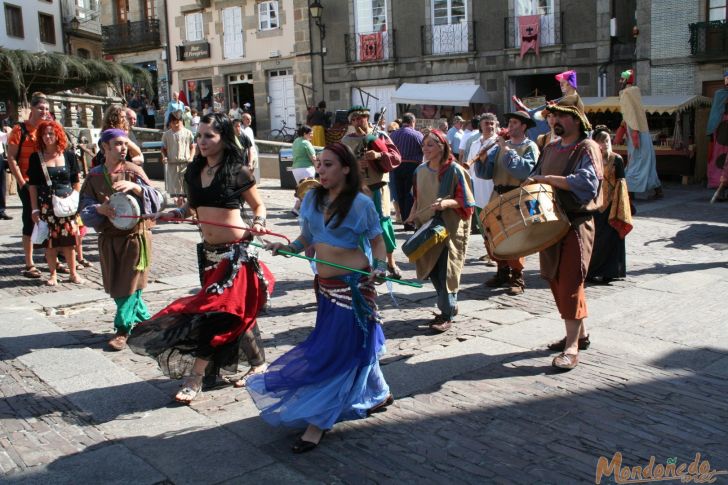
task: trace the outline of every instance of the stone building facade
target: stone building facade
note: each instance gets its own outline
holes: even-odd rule
[[[172,89],[184,92],[190,105],[200,110],[210,107],[228,112],[233,101],[252,112],[257,136],[267,136],[272,129],[280,129],[284,123],[291,133],[306,116],[307,103],[312,105],[313,85],[311,66],[308,6],[306,0],[249,1],[229,0],[196,1],[190,0],[167,0],[167,9],[171,56]]]
[[[135,65],[148,70],[151,75],[154,92],[145,94],[151,98],[156,99],[161,107],[170,100],[169,93],[168,64],[169,52],[167,44],[167,36],[165,8],[165,0],[105,0],[99,2],[102,28],[104,58],[110,61]],[[134,89],[139,87],[128,87]]]
[[[324,81],[325,96],[331,107],[338,108],[369,100],[370,107],[394,106],[389,99],[401,83],[443,83],[443,89],[452,89],[453,84],[478,84],[487,92],[489,108],[500,113],[511,108],[510,97],[546,96],[549,100],[561,95],[553,75],[572,68],[578,73],[579,92],[585,97],[614,93],[618,74],[611,53],[613,40],[610,35],[611,4],[610,0],[505,0],[501,1],[453,0],[342,0],[324,2],[323,22],[326,26]],[[531,50],[520,56],[519,17],[539,14],[540,54]]]

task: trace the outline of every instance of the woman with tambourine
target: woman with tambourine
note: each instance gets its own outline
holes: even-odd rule
[[[94,228],[98,234],[99,255],[104,289],[115,301],[117,308],[114,324],[116,334],[108,343],[113,350],[122,350],[135,324],[147,319],[150,315],[142,298],[142,290],[146,287],[152,252],[151,221],[143,219],[142,216],[158,212],[161,202],[158,192],[152,187],[142,168],[126,160],[129,140],[126,131],[119,129],[107,129],[101,133],[99,142],[105,154],[104,162],[90,170],[81,190],[80,212],[84,224]]]
[[[249,245],[252,235],[242,219],[240,209],[243,202],[249,205],[253,214],[253,233],[265,233],[266,211],[256,187],[255,180],[244,163],[242,151],[237,143],[233,123],[225,114],[213,113],[202,117],[197,134],[198,154],[189,165],[184,177],[187,202],[183,207],[155,215],[158,220],[179,220],[196,213],[203,242],[198,245],[198,262],[202,288],[197,294],[176,300],[145,322],[137,326],[128,342],[131,351],[157,359],[163,373],[173,378],[184,378],[182,388],[175,396],[176,402],[189,405],[202,391],[203,383],[216,385],[218,375],[223,372],[233,374],[237,372],[239,360],[245,359],[251,368],[240,380],[225,379],[242,388],[248,376],[266,370],[265,355],[257,325],[257,314],[264,307],[274,282],[272,275],[258,257],[257,251]]]
[[[79,229],[76,220],[78,209],[80,183],[75,154],[67,149],[68,141],[63,128],[56,121],[48,120],[38,124],[36,135],[36,152],[30,156],[28,169],[30,198],[34,223],[38,224],[42,221],[48,225],[48,238],[40,244],[45,250],[50,273],[46,285],[55,286],[57,282],[58,253],[60,250],[68,264],[70,273],[67,282],[78,284],[82,282],[76,271],[76,260],[74,249]]]
[[[421,279],[430,278],[437,292],[437,305],[440,312],[430,324],[430,328],[437,332],[444,332],[450,329],[454,318],[457,313],[457,295],[469,237],[471,218],[476,204],[471,190],[470,175],[454,159],[445,135],[438,130],[431,130],[424,136],[422,147],[425,162],[416,169],[413,187],[415,201],[407,222],[424,230],[416,232],[408,242],[407,247],[420,236],[428,239],[431,234],[437,242],[415,259],[417,277]],[[422,241],[426,248],[429,242]],[[413,260],[412,253],[408,257]],[[406,252],[410,251],[403,246]]]

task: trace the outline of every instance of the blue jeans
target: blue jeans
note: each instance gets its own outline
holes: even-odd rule
[[[446,247],[442,251],[438,260],[431,272],[429,277],[432,282],[437,294],[437,305],[442,314],[442,318],[452,321],[457,304],[457,293],[449,293],[447,290],[446,278],[447,280],[447,272],[448,252]]]

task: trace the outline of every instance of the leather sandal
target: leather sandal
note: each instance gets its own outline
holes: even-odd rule
[[[547,349],[554,351],[563,352],[565,348],[566,342],[566,336],[564,338],[558,341],[548,344]],[[587,350],[590,345],[589,334],[586,337],[578,339],[578,350]]]
[[[255,368],[251,367],[241,378],[233,381],[233,386],[236,388],[241,388],[246,387],[248,379],[254,375],[265,373],[268,367],[268,364],[263,364]]]
[[[398,280],[402,278],[402,275],[398,267],[388,265],[388,277],[389,277],[393,279],[398,279]]]
[[[204,377],[203,375],[194,375],[194,374],[184,379],[181,390],[175,395],[175,401],[181,404],[191,405],[192,401],[202,395],[202,381]]]
[[[579,362],[579,358],[578,354],[567,354],[563,352],[553,359],[552,364],[554,367],[565,370],[570,370],[576,367]]]
[[[371,408],[367,410],[367,416],[371,416],[372,414],[382,412],[386,410],[386,408],[394,403],[394,398],[390,393],[383,402],[381,402]]]
[[[126,343],[128,338],[128,334],[117,332],[113,338],[109,340],[108,344],[110,348],[116,351],[121,351],[126,347]]]
[[[429,325],[429,328],[439,333],[443,333],[451,329],[452,325],[452,320],[447,320],[441,315],[437,315]]]
[[[40,271],[36,266],[32,265],[30,267],[26,267],[22,272],[22,276],[27,277],[25,278],[37,279],[41,278],[42,275]]]
[[[70,270],[65,264],[58,262],[57,267],[56,269],[59,274],[70,274]]]

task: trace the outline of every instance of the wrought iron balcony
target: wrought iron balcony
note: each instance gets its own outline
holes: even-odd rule
[[[345,35],[346,62],[357,63],[384,61],[396,58],[395,41],[396,30],[388,30],[390,31],[373,32],[350,34]]]
[[[692,55],[699,58],[728,58],[728,23],[725,19],[718,21],[713,21],[694,23],[689,25],[690,33],[690,37],[689,41]]]
[[[102,27],[103,37],[103,46],[105,54],[116,54],[141,51],[154,49],[161,47],[160,34],[160,23],[159,19],[149,19],[141,21],[129,22]]]
[[[475,36],[476,30],[474,22],[460,22],[460,23],[441,25],[425,25],[421,26],[421,42],[423,55],[445,55],[475,52],[476,40]]]
[[[538,38],[540,46],[547,46],[563,44],[563,11],[559,14],[548,14],[540,15]],[[521,44],[521,35],[519,27],[520,25],[519,17],[506,17],[504,20],[504,30],[505,34],[504,45],[505,49],[512,48],[520,48]],[[530,33],[535,35],[535,32]]]

